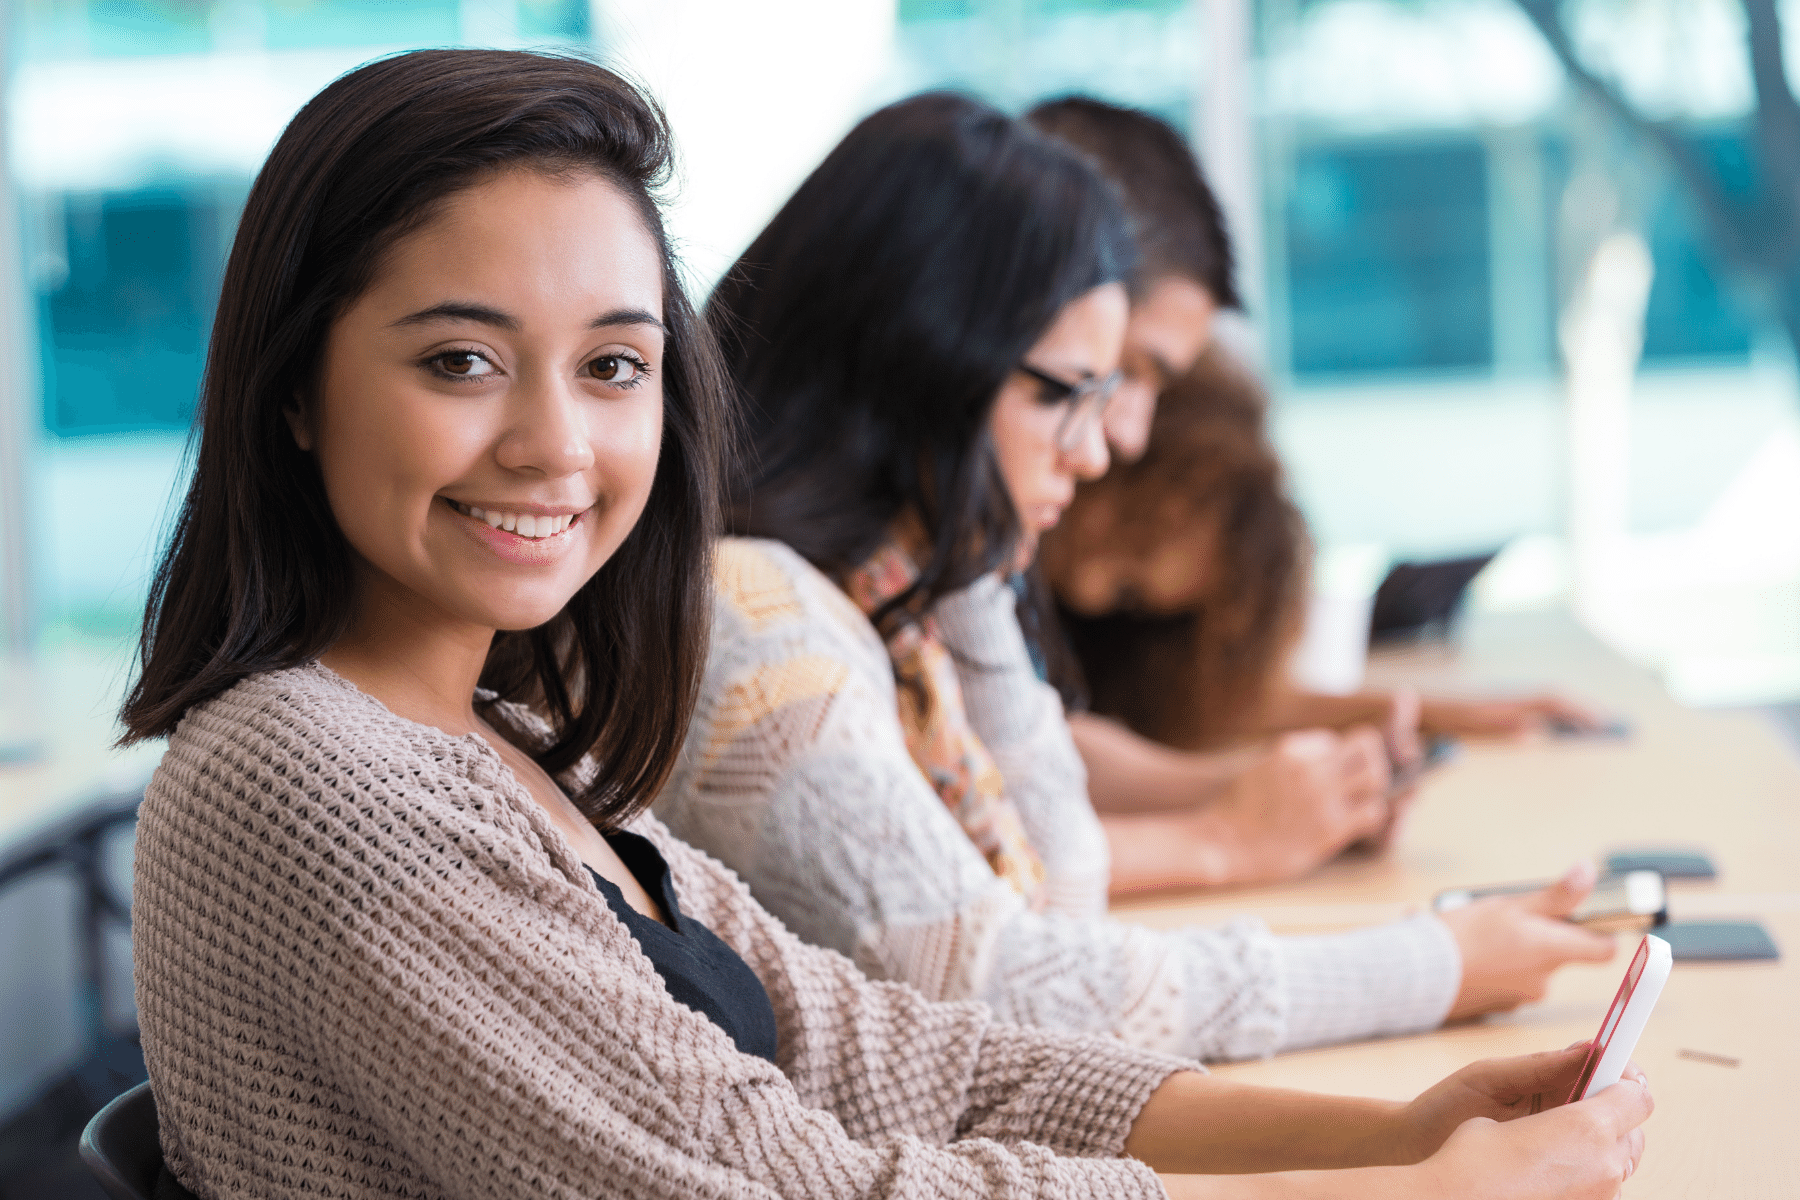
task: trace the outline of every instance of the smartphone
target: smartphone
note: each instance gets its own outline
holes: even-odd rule
[[[1427,774],[1451,759],[1459,752],[1460,746],[1456,739],[1441,736],[1432,738],[1424,746],[1422,757],[1410,766],[1396,770],[1393,774],[1388,793],[1390,799],[1413,787]]]
[[[1634,955],[1619,989],[1590,1048],[1582,1070],[1569,1098],[1569,1103],[1574,1103],[1618,1082],[1637,1044],[1672,969],[1672,953],[1667,942],[1653,935],[1645,935]]]
[[[1564,718],[1552,716],[1548,722],[1548,731],[1552,736],[1563,739],[1606,740],[1627,740],[1632,737],[1633,729],[1630,723],[1622,719],[1607,719],[1592,728],[1577,724]]]
[[[1657,871],[1641,870],[1600,877],[1590,895],[1567,918],[1598,932],[1619,932],[1642,931],[1667,921],[1666,892],[1662,876]],[[1538,890],[1549,884],[1540,882],[1447,890],[1434,897],[1433,910],[1440,913],[1454,910],[1486,896],[1520,894]]]
[[[1757,921],[1681,921],[1659,927],[1659,933],[1670,945],[1675,961],[1779,961],[1779,950],[1765,928]]]
[[[1640,848],[1619,850],[1609,855],[1606,861],[1607,871],[1618,873],[1639,870],[1656,870],[1666,878],[1710,880],[1716,878],[1716,869],[1709,856],[1697,850],[1676,848]]]

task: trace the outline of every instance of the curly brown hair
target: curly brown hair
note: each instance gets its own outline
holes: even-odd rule
[[[1039,561],[1054,594],[1092,712],[1118,719],[1143,736],[1186,750],[1215,746],[1239,739],[1254,729],[1300,627],[1311,548],[1302,517],[1287,494],[1285,476],[1266,431],[1266,396],[1260,385],[1228,352],[1215,347],[1182,379],[1161,395],[1145,456],[1081,487],[1059,526],[1044,538]]]

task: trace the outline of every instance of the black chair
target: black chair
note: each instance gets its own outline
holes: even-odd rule
[[[162,1163],[157,1113],[149,1082],[144,1082],[118,1096],[96,1113],[84,1130],[79,1143],[80,1157],[108,1196],[115,1200],[152,1200]]]

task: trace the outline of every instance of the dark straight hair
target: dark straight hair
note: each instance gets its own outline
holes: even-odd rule
[[[315,459],[297,447],[282,413],[314,386],[329,326],[370,284],[388,247],[429,220],[446,198],[511,167],[604,178],[633,202],[662,253],[665,327],[663,445],[646,510],[618,550],[552,621],[536,629],[497,634],[481,680],[501,698],[532,704],[550,719],[554,740],[540,746],[490,705],[487,716],[554,775],[594,751],[598,769],[574,800],[596,824],[617,823],[648,801],[673,764],[699,689],[709,631],[711,549],[717,530],[726,409],[716,349],[683,293],[654,195],[670,171],[672,148],[666,121],[655,105],[617,75],[577,57],[488,50],[431,50],[376,61],[335,81],[302,109],[283,133],[251,190],[226,269],[200,400],[196,467],[171,539],[153,580],[140,647],[140,673],[122,711],[126,742],[170,734],[188,710],[253,675],[314,659],[347,630],[356,600],[352,553],[331,514]]]
[[[1073,96],[1042,103],[1027,114],[1026,121],[1088,155],[1121,188],[1143,260],[1142,277],[1147,284],[1167,275],[1181,275],[1202,286],[1222,309],[1242,307],[1235,281],[1233,253],[1222,210],[1197,161],[1181,134],[1163,119],[1142,110],[1113,105],[1087,97]]]
[[[915,611],[1010,561],[1020,528],[988,444],[987,417],[1005,380],[1066,304],[1105,283],[1128,281],[1135,255],[1116,190],[1075,152],[983,103],[952,93],[930,93],[899,102],[866,118],[828,155],[725,276],[707,311],[743,399],[754,459],[731,486],[727,520],[733,532],[779,539],[839,579],[878,548],[901,512],[916,512],[933,547],[916,585],[888,609]]]

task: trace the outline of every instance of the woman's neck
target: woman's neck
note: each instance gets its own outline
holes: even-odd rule
[[[456,736],[484,729],[473,710],[473,698],[496,631],[424,608],[414,596],[401,596],[373,581],[365,581],[351,628],[319,657],[321,662],[398,715]]]

